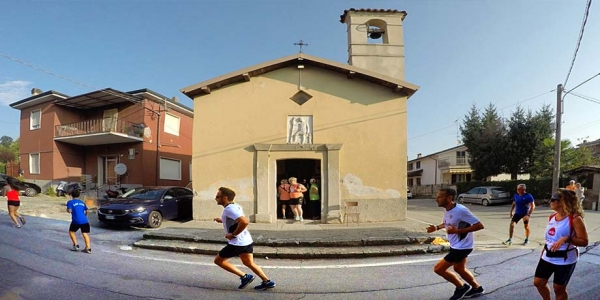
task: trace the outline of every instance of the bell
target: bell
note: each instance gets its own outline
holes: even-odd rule
[[[371,32],[369,35],[370,38],[373,39],[377,39],[381,38],[382,34],[381,32]]]

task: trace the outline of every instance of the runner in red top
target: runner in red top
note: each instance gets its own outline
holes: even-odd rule
[[[4,187],[10,189],[6,191],[5,189],[6,193],[9,215],[13,221],[15,225],[13,226],[16,228],[21,228],[21,225],[25,225],[26,221],[24,217],[23,217],[18,213],[18,209],[20,205],[19,190],[16,183],[16,179],[9,177],[7,180],[8,185]],[[17,217],[21,222],[21,224],[17,221]]]

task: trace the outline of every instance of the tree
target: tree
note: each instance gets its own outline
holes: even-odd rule
[[[469,163],[473,170],[473,176],[475,180],[484,180],[490,176],[496,175],[501,173],[502,161],[502,152],[505,141],[506,132],[504,122],[497,112],[496,107],[490,104],[481,115],[479,111],[475,105],[472,106],[470,112],[465,118],[463,125],[460,128],[464,144],[467,148],[469,152]]]
[[[10,146],[13,142],[13,138],[10,137],[5,135],[5,136],[0,137],[0,145],[2,145],[4,147],[10,147]]]
[[[507,123],[508,129],[506,143],[506,151],[504,152],[503,171],[510,174],[512,180],[516,180],[518,174],[529,173],[535,162],[538,149],[543,146],[544,140],[552,137],[552,131],[551,124],[553,116],[552,111],[549,106],[546,105],[534,115],[530,110],[526,112],[520,105],[513,113]]]
[[[561,155],[560,168],[561,172],[571,170],[586,165],[593,165],[600,164],[600,157],[593,158],[591,149],[584,147],[574,148],[569,140],[561,140]],[[554,148],[555,140],[550,138],[543,140],[543,145],[536,152],[537,159],[530,169],[530,175],[535,178],[544,177],[550,177],[553,175],[554,157]]]

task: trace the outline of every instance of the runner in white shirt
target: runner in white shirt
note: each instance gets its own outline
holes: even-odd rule
[[[553,275],[553,288],[556,299],[568,299],[568,295],[566,287],[573,273],[579,257],[577,246],[583,247],[587,246],[589,241],[587,231],[582,216],[583,213],[575,192],[567,189],[560,189],[551,196],[550,203],[550,208],[556,212],[551,215],[546,229],[544,249],[536,268],[533,283],[544,300],[551,300],[551,290],[547,283],[551,275]]]
[[[256,290],[264,290],[276,287],[275,282],[269,279],[260,267],[253,262],[253,240],[247,228],[249,221],[244,215],[242,207],[240,205],[233,203],[235,196],[235,192],[228,188],[220,187],[215,198],[217,204],[224,207],[222,217],[213,219],[218,223],[222,223],[228,243],[219,253],[214,260],[215,264],[228,271],[239,276],[241,281],[239,289],[243,289],[254,280],[254,276],[243,272],[234,265],[227,261],[228,259],[235,256],[239,256],[243,264],[249,268],[262,279],[262,283],[254,288]]]
[[[438,191],[436,199],[438,206],[445,208],[443,223],[436,225],[431,224],[427,229],[428,233],[434,232],[445,227],[451,247],[449,253],[435,265],[434,272],[456,286],[455,291],[450,300],[476,297],[481,295],[484,291],[483,287],[477,282],[472,274],[466,267],[467,257],[472,251],[474,247],[474,237],[473,232],[485,228],[478,218],[473,215],[469,209],[462,205],[453,202],[457,192],[453,189],[446,188]],[[457,274],[468,283],[464,284],[455,273],[448,271],[449,267],[453,267]]]

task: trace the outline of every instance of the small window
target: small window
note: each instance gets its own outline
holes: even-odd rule
[[[413,163],[409,163],[408,165],[408,169],[409,171],[413,170]]]
[[[180,118],[174,115],[166,113],[165,116],[164,128],[164,132],[167,133],[174,135],[179,136],[180,124]]]
[[[40,129],[41,123],[41,110],[38,109],[31,112],[30,121],[30,130],[35,130]]]
[[[413,179],[411,178],[409,179],[408,180],[408,186],[411,187],[413,186]]]
[[[419,169],[421,169],[421,162],[419,161],[417,162],[416,163],[416,167],[417,171]]]
[[[179,160],[170,159],[166,158],[160,158],[160,179],[175,180],[181,180],[181,161]]]
[[[40,174],[40,162],[39,153],[34,153],[29,155],[29,163],[30,171],[29,169],[30,174]]]
[[[416,184],[417,186],[421,186],[421,178],[419,177],[420,178],[416,178]]]

